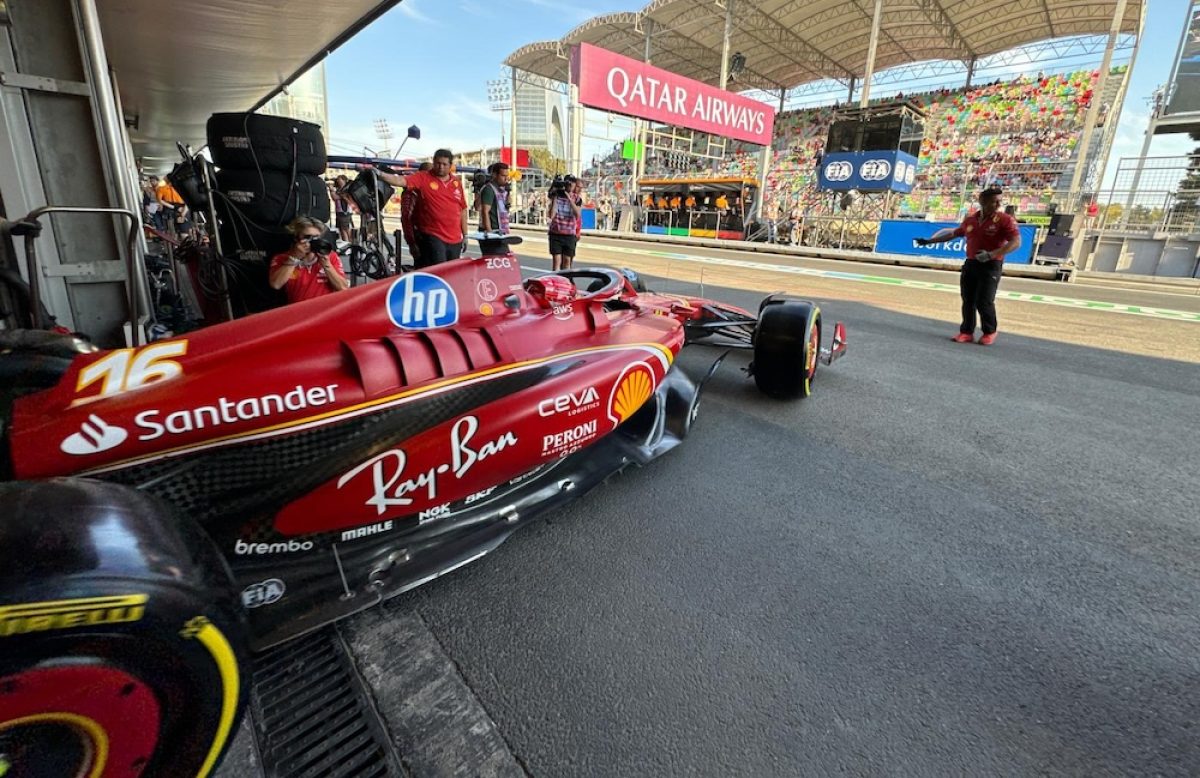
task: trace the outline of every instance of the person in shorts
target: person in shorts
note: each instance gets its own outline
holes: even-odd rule
[[[549,200],[547,209],[549,250],[552,258],[552,272],[571,268],[576,251],[581,213],[581,201],[575,193],[575,180],[573,176],[567,176],[563,181],[563,187],[555,189]]]

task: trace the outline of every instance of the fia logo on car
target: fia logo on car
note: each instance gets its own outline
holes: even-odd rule
[[[459,311],[458,301],[452,288],[443,278],[427,273],[416,272],[403,275],[390,288],[387,300],[389,318],[396,326],[406,329],[429,329],[454,325],[458,321]]]
[[[128,433],[123,428],[107,424],[98,415],[90,414],[88,420],[82,423],[79,431],[65,438],[60,445],[60,449],[65,453],[73,455],[84,455],[102,452],[113,448],[119,445],[127,439]]]
[[[272,604],[280,600],[284,595],[286,588],[281,579],[273,578],[248,586],[241,594],[244,607],[251,609]]]
[[[885,179],[890,175],[892,168],[891,163],[883,159],[867,160],[862,164],[859,171],[861,178],[866,181],[880,181]]]
[[[834,161],[825,166],[825,176],[828,181],[836,182],[849,180],[853,172],[853,167],[851,163],[847,161]]]

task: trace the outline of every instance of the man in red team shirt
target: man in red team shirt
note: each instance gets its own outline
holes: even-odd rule
[[[419,260],[420,251],[417,245],[415,228],[413,223],[418,202],[418,196],[416,190],[406,189],[402,191],[400,203],[402,230],[403,237],[408,247],[415,264]],[[418,172],[429,172],[432,168],[432,163],[423,161],[418,168]]]
[[[468,221],[468,204],[460,180],[450,172],[454,156],[449,150],[440,149],[435,152],[431,171],[414,173],[406,176],[380,171],[376,172],[385,182],[416,192],[418,196],[413,220],[418,253],[414,255],[415,266],[420,268],[459,258],[464,250]]]
[[[994,301],[1002,273],[1004,256],[1018,249],[1021,243],[1017,222],[1012,216],[1000,211],[1002,190],[992,187],[982,191],[979,196],[980,209],[968,215],[958,228],[940,230],[928,239],[916,239],[918,246],[943,242],[965,236],[967,257],[961,269],[960,288],[962,299],[962,320],[959,333],[952,338],[956,343],[973,342],[977,312],[982,331],[980,345],[992,345],[997,337],[997,321]]]
[[[275,289],[284,289],[289,303],[293,303],[318,297],[348,288],[349,284],[336,252],[318,254],[312,250],[312,242],[326,235],[327,227],[319,220],[309,217],[297,217],[287,228],[295,240],[290,251],[273,256],[269,271],[269,285]]]

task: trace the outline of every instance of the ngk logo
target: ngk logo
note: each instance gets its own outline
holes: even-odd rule
[[[825,166],[825,176],[827,180],[836,182],[849,180],[853,173],[853,167],[851,163],[847,161],[834,161]]]
[[[862,164],[859,172],[862,179],[868,181],[880,181],[886,179],[891,173],[891,164],[885,160],[879,159],[877,160],[870,160]]]

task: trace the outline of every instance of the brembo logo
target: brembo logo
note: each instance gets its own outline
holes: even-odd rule
[[[457,298],[451,286],[443,279],[435,275],[420,272],[406,273],[393,284],[388,293],[388,314],[393,323],[404,329],[427,329],[450,326],[457,323],[459,314]]]
[[[825,176],[827,180],[836,182],[849,180],[853,173],[853,167],[851,163],[847,161],[834,161],[825,166]]]
[[[880,181],[886,179],[891,172],[891,164],[885,160],[880,159],[878,160],[868,160],[861,165],[859,173],[863,180],[870,181]]]

